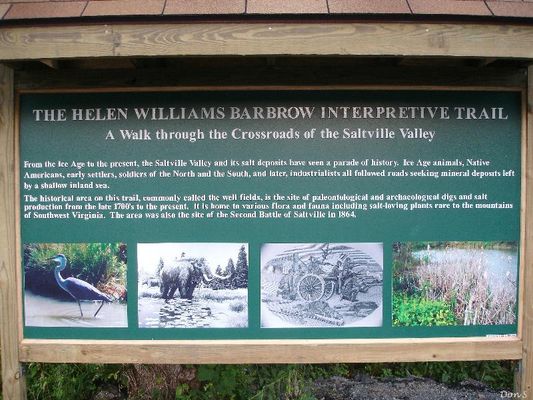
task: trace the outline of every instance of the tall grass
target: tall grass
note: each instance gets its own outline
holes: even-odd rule
[[[59,288],[55,280],[53,272],[56,266],[54,262],[48,260],[57,254],[62,253],[68,258],[67,267],[62,276],[74,276],[102,289],[101,285],[118,285],[125,286],[127,266],[127,246],[122,243],[25,243],[24,250],[25,288],[38,294],[51,295],[55,297],[68,297],[63,290]]]
[[[490,279],[483,253],[483,250],[472,250],[464,257],[457,259],[450,255],[437,262],[427,258],[415,269],[418,279],[419,288],[423,296],[430,300],[444,301],[452,305],[457,320],[464,325],[480,325],[513,324],[516,320],[516,292],[515,283],[510,281],[506,284],[500,285],[490,285]]]

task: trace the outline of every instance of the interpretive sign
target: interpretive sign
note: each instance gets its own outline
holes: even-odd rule
[[[149,91],[141,92],[27,93],[19,95],[20,129],[20,188],[23,319],[25,338],[137,339],[261,339],[457,337],[517,334],[521,189],[522,92],[510,91],[363,90]]]

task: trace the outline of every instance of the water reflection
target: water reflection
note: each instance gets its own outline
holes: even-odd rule
[[[489,276],[489,284],[494,288],[505,286],[512,284],[516,285],[517,280],[518,262],[518,255],[516,251],[499,249],[477,249],[473,250],[469,249],[453,248],[449,249],[433,249],[414,252],[414,255],[421,260],[431,264],[436,263],[440,263],[448,260],[452,260],[456,263],[461,262],[465,262],[471,259],[475,256],[480,263],[480,266],[486,269]]]
[[[35,327],[127,327],[127,305],[116,302],[103,304],[104,305],[96,317],[93,316],[100,306],[100,302],[84,301],[80,303],[83,311],[83,317],[80,317],[80,312],[77,302],[73,301],[63,301],[52,298],[36,295],[27,290],[25,293],[25,325]]]
[[[202,304],[195,300],[177,299],[173,299],[165,302],[161,299],[149,299],[145,298],[140,300],[139,306],[140,312],[140,327],[163,328],[175,328],[208,327],[214,324],[217,319],[213,314],[210,307]]]
[[[149,288],[144,287],[140,291],[141,295],[138,299],[138,309],[139,327],[144,328],[226,328],[247,327],[248,320],[247,289],[236,289],[214,290],[205,287],[198,291],[193,299],[182,299],[178,297],[166,301]]]

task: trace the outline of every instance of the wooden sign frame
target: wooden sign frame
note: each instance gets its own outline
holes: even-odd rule
[[[20,362],[65,362],[148,363],[191,363],[195,364],[224,363],[285,363],[364,362],[392,362],[431,361],[522,359],[522,323],[523,308],[519,307],[518,336],[449,338],[397,339],[360,339],[266,340],[262,339],[252,340],[79,340],[30,339],[22,337],[22,301],[20,268],[15,271],[17,292],[17,311]],[[15,208],[17,237],[16,248],[20,248],[20,194],[20,179],[15,169]],[[525,132],[525,93],[522,91],[522,170],[526,169]],[[481,88],[437,87],[424,90],[480,90],[517,90],[508,88]],[[118,92],[175,91],[175,88],[140,88],[118,90]],[[18,129],[15,129],[14,162],[19,166]],[[179,88],[179,90],[236,90],[236,87],[199,88]],[[526,206],[521,205],[521,228],[520,237],[524,237]],[[520,297],[523,293],[524,268],[519,269],[520,277]],[[352,90],[362,88],[344,86],[337,88],[313,88],[319,90],[329,90],[333,89]],[[522,191],[526,190],[526,174],[522,173]],[[247,87],[246,90],[273,90],[265,87]],[[277,90],[298,90],[298,87],[281,87]],[[524,265],[525,252],[521,251],[520,266]],[[21,264],[20,254],[16,252],[16,266]],[[73,93],[87,93],[87,90],[66,90]],[[55,90],[38,90],[37,93],[53,93]],[[108,89],[95,89],[88,92],[104,92]],[[408,89],[396,86],[394,90]]]
[[[533,150],[531,142],[533,131],[533,67],[528,67],[528,76],[522,138],[522,165],[521,251],[520,274],[521,278],[519,328],[517,337],[487,337],[420,339],[295,340],[241,341],[111,341],[51,340],[23,339],[21,327],[21,287],[19,243],[20,237],[17,177],[18,172],[15,100],[15,79],[13,69],[1,65],[0,70],[0,275],[2,367],[4,399],[24,398],[25,391],[21,363],[33,361],[50,362],[135,363],[273,363],[382,362],[499,360],[504,359],[521,361],[520,377],[516,391],[533,396],[533,272],[530,267],[533,260],[533,186]],[[500,57],[533,57],[519,51],[520,45],[498,36]],[[0,46],[1,59],[25,58],[29,54],[19,49],[10,54],[11,44]],[[67,57],[82,57],[97,51],[97,46],[81,50],[76,46],[65,49]],[[472,56],[483,46],[473,44],[450,51],[454,55]],[[417,55],[450,55],[431,51],[419,46],[416,51]],[[54,58],[62,52],[53,50],[61,44],[56,43],[44,52]],[[533,30],[524,28],[522,38],[528,44]],[[31,43],[29,51],[34,59],[40,51]],[[411,38],[405,43],[403,53],[411,53],[408,49],[415,39]],[[141,55],[146,54],[141,48],[128,51]],[[24,35],[24,29],[13,28],[16,35]],[[251,55],[255,51],[252,44],[246,47]],[[469,43],[460,36],[456,43]],[[487,28],[491,35],[498,35],[497,31]],[[114,49],[109,56],[119,56]],[[257,31],[258,25],[248,29]],[[490,34],[485,40],[491,42]],[[45,31],[49,28],[36,28]]]

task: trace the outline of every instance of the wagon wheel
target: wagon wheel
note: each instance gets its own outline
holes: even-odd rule
[[[329,300],[334,294],[335,286],[335,282],[332,280],[325,280],[325,284],[323,297],[325,300]]]
[[[300,280],[297,285],[297,293],[303,300],[313,302],[311,301],[316,301],[322,298],[324,294],[325,288],[325,283],[323,278],[317,275],[313,274],[308,274],[303,276]]]

